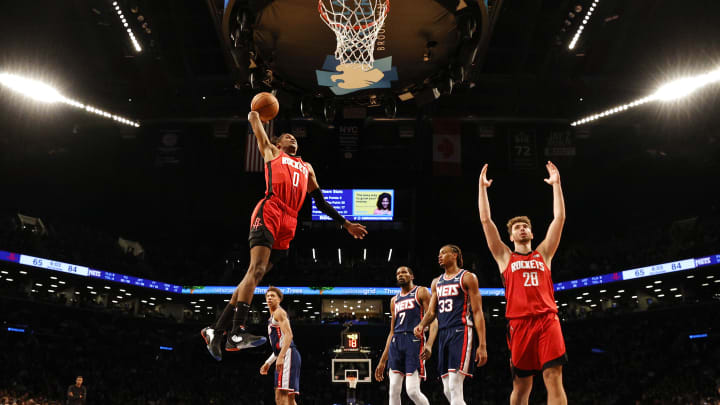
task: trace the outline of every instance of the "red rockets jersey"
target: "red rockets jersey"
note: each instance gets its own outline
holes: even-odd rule
[[[280,155],[265,165],[266,197],[272,195],[276,197],[281,201],[289,208],[297,213],[302,206],[306,195],[309,176],[309,171],[305,163],[300,157],[291,156],[282,151]]]
[[[550,268],[546,264],[541,254],[536,251],[532,251],[526,255],[523,255],[513,252],[507,267],[502,274],[505,287],[505,294],[507,303],[506,310],[506,318],[511,319],[548,313],[557,313],[558,309],[554,299],[554,288]]]

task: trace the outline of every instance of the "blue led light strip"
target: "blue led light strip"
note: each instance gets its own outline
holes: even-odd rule
[[[235,286],[198,286],[186,287],[115,273],[90,268],[82,266],[0,250],[0,260],[48,270],[62,272],[76,275],[169,292],[185,294],[215,294],[228,295],[233,293]],[[720,254],[716,254],[699,258],[687,259],[632,269],[574,280],[554,283],[555,292],[615,282],[654,276],[673,272],[684,271],[706,266],[720,264]],[[319,295],[342,296],[393,296],[401,290],[397,287],[278,287],[286,295]],[[504,288],[479,288],[482,296],[504,296]],[[256,287],[254,295],[264,295],[268,287]]]

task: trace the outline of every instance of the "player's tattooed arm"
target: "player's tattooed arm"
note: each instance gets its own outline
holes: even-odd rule
[[[505,243],[503,243],[498,230],[491,218],[490,208],[487,190],[494,181],[487,178],[488,165],[484,164],[479,179],[478,206],[481,222],[488,246],[493,256],[496,261],[501,272],[506,268],[511,255],[511,251]]]
[[[552,162],[548,161],[546,167],[549,177],[543,180],[548,184],[552,186],[553,190],[553,219],[549,227],[544,241],[539,245],[537,249],[545,261],[549,265],[559,245],[565,220],[565,205],[561,185],[560,174],[558,169]]]
[[[388,359],[389,349],[394,333],[395,321],[395,311],[394,307],[395,301],[395,297],[392,297],[390,303],[391,317],[391,321],[390,330],[387,338],[385,347],[377,366],[375,372],[375,377],[377,381],[383,381],[384,377],[384,373]]]
[[[258,113],[254,111],[250,111],[248,114],[248,121],[250,124],[257,141],[259,150],[263,158],[266,163],[279,156],[280,152],[278,148],[274,145],[272,143],[269,138],[261,121]]]

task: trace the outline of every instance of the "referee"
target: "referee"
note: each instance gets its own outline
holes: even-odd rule
[[[86,388],[82,386],[83,382],[83,377],[78,375],[74,384],[69,386],[67,392],[67,405],[86,405]]]

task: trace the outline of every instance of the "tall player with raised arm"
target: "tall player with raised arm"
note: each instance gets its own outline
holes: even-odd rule
[[[297,221],[297,216],[307,194],[314,198],[319,209],[337,222],[356,239],[362,239],[367,233],[365,226],[347,221],[324,199],[312,166],[297,156],[298,145],[294,136],[286,132],[271,142],[256,111],[251,111],[248,115],[248,120],[256,137],[259,149],[264,159],[266,186],[265,197],[257,204],[251,217],[249,237],[250,253],[250,264],[244,277],[233,293],[229,303],[219,317],[214,325],[204,328],[201,332],[210,353],[219,362],[222,357],[222,334],[232,326],[227,336],[225,350],[235,351],[264,344],[267,339],[247,333],[245,327],[251,302],[256,287],[272,266],[287,255],[290,242],[294,237]]]
[[[391,326],[386,345],[375,371],[375,378],[379,381],[383,381],[385,368],[389,360],[389,405],[401,405],[402,380],[405,379],[406,392],[415,405],[429,405],[428,398],[420,391],[420,379],[426,379],[425,366],[424,362],[431,356],[433,344],[437,335],[437,321],[432,322],[430,326],[430,333],[426,342],[424,334],[420,337],[414,336],[413,329],[422,319],[430,304],[431,296],[427,288],[414,285],[414,273],[408,266],[401,266],[396,271],[397,284],[401,287],[401,291],[391,299],[390,305],[391,311]]]
[[[528,404],[534,374],[541,371],[548,395],[547,405],[565,405],[567,401],[562,382],[562,366],[568,362],[555,300],[550,264],[559,244],[565,220],[565,208],[559,171],[553,163],[549,162],[545,165],[549,175],[544,181],[553,188],[553,219],[543,240],[534,251],[531,246],[533,237],[530,219],[524,216],[511,218],[507,224],[510,240],[514,245],[514,252],[502,242],[498,229],[491,219],[487,189],[493,182],[487,178],[487,163],[483,167],[479,180],[479,191],[478,204],[481,221],[489,248],[498,266],[503,279],[507,304],[506,315],[508,322],[508,343],[511,353],[511,366],[513,378],[513,389],[510,399],[510,405]]]
[[[477,347],[474,358],[478,366],[484,365],[487,361],[485,325],[481,296],[476,275],[461,268],[463,264],[462,253],[457,245],[445,245],[439,250],[438,263],[444,272],[432,282],[432,297],[425,316],[413,330],[417,337],[421,336],[424,330],[437,316],[439,332],[439,338],[437,354],[439,373],[442,379],[444,394],[451,405],[465,405],[463,389],[464,377],[473,375],[473,349],[474,343],[473,327],[477,333]]]

